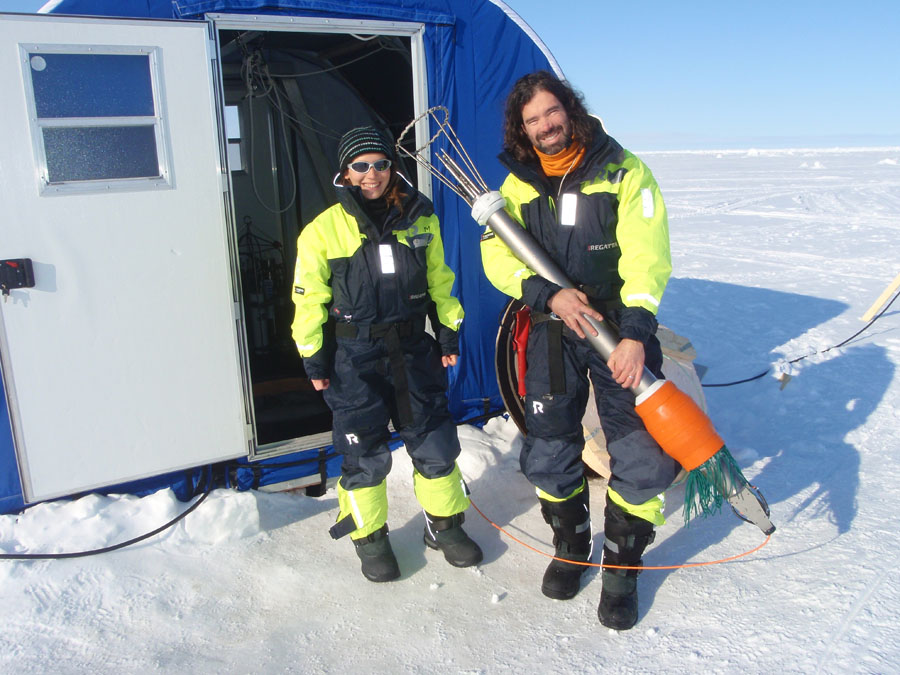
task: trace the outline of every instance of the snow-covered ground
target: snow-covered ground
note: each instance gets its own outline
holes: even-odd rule
[[[706,383],[726,383],[770,370],[768,376],[736,386],[704,389],[711,417],[747,475],[766,494],[778,529],[765,548],[728,564],[644,572],[640,580],[640,622],[631,632],[615,633],[600,627],[595,614],[601,585],[597,568],[587,572],[580,595],[568,602],[548,600],[538,590],[547,559],[503,535],[471,508],[466,527],[485,549],[485,562],[476,569],[454,569],[422,544],[422,516],[413,497],[410,460],[398,450],[389,483],[391,537],[404,575],[394,583],[378,585],[365,581],[349,540],[332,541],[327,533],[337,509],[333,490],[322,497],[218,490],[175,527],[143,543],[105,555],[60,561],[0,562],[0,671],[12,673],[230,672],[557,673],[569,672],[900,673],[900,581],[896,511],[900,495],[896,437],[900,416],[900,301],[857,339],[828,351],[863,327],[860,317],[900,271],[900,148],[674,153],[644,153],[668,202],[675,271],[659,315],[663,323],[694,341]],[[97,497],[39,505],[20,515],[0,516],[0,549],[5,552],[61,552],[102,547],[152,530],[186,508],[165,490],[149,497]],[[532,490],[517,468],[520,439],[512,423],[498,418],[482,429],[460,428],[464,451],[460,462],[478,509],[517,538],[545,552],[553,549]],[[766,539],[759,530],[727,513],[682,527],[680,487],[668,492],[667,523],[645,556],[646,565],[659,566],[719,560],[753,549]],[[602,482],[592,485],[597,551],[601,542]],[[773,375],[785,372],[792,377],[784,386]]]

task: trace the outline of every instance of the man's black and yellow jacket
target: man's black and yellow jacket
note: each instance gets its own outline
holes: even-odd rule
[[[574,283],[587,293],[596,309],[619,324],[620,337],[645,341],[656,329],[655,316],[671,271],[667,216],[660,190],[650,171],[635,155],[624,149],[597,124],[593,141],[578,167],[564,177],[559,194],[536,161],[532,165],[519,162],[506,152],[498,158],[511,172],[500,188],[510,215],[527,229]],[[497,288],[539,312],[549,312],[546,303],[559,287],[538,275],[515,257],[507,246],[488,229],[482,239],[481,248],[486,275]],[[576,193],[575,224],[561,225],[558,206],[562,192]]]
[[[410,185],[404,185],[403,215],[395,206],[387,213],[383,227],[374,223],[363,207],[363,200],[358,187],[343,186],[335,183],[339,203],[324,211],[301,231],[297,244],[297,258],[292,296],[296,307],[292,334],[310,379],[330,378],[331,365],[323,328],[330,315],[337,323],[372,324],[401,323],[423,318],[430,312],[439,325],[434,325],[443,354],[458,354],[458,329],[464,315],[460,302],[450,294],[455,276],[445,263],[439,223],[431,202]],[[382,273],[383,246],[389,247],[394,273]]]

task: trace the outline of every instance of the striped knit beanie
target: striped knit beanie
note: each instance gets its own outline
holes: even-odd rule
[[[394,159],[393,146],[387,134],[371,126],[353,128],[344,134],[340,141],[338,149],[339,163],[339,170],[343,171],[353,158],[365,153],[378,152],[385,154],[387,158]]]

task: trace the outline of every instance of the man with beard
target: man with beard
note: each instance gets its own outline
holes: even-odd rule
[[[637,621],[636,582],[644,549],[654,538],[654,526],[664,523],[662,492],[671,484],[681,467],[653,441],[634,409],[635,399],[630,387],[640,381],[644,366],[661,378],[662,352],[656,336],[656,312],[671,271],[666,211],[660,191],[650,171],[636,156],[621,147],[585,109],[581,95],[549,73],[542,71],[521,77],[506,100],[502,162],[511,172],[500,189],[510,215],[528,230],[578,288],[563,289],[526,267],[489,228],[482,237],[482,258],[487,277],[500,290],[531,307],[532,325],[528,341],[525,409],[527,433],[520,460],[523,473],[535,485],[545,521],[552,527],[556,559],[549,564],[542,581],[542,593],[561,601],[575,596],[591,553],[592,539],[588,490],[581,459],[584,444],[582,425],[591,379],[611,461],[611,476],[606,497],[603,559],[604,568],[598,616],[603,625],[618,630],[630,629]],[[584,338],[586,330],[596,335],[587,317],[604,320],[617,329],[621,340],[606,363]]]

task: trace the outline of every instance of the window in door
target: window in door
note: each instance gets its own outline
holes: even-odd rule
[[[166,151],[164,125],[159,103],[158,50],[154,48],[122,48],[94,46],[25,45],[22,51],[34,147],[42,193],[148,189],[170,186],[171,171]]]

